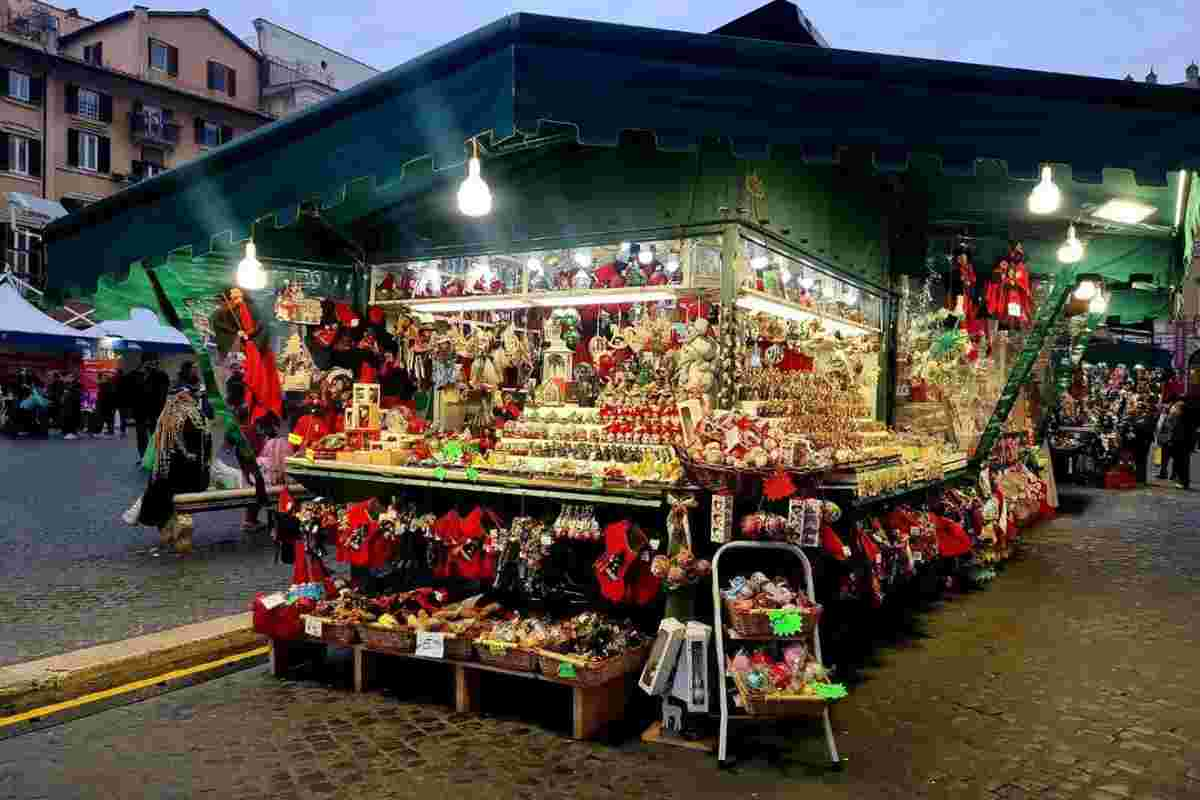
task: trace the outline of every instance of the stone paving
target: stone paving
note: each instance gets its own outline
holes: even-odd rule
[[[246,540],[240,531],[241,512],[216,512],[195,516],[195,553],[183,558],[167,551],[157,555],[158,532],[153,528],[127,526],[119,517],[145,488],[146,474],[135,467],[136,450],[132,430],[128,439],[35,440],[0,438],[0,474],[4,479],[0,498],[0,587],[0,665],[32,659],[246,610],[254,591],[287,580],[287,567],[273,563],[273,550],[268,535]]]
[[[1064,489],[1064,515],[1027,533],[1024,551],[987,590],[947,599],[917,617],[902,636],[887,636],[855,677],[851,697],[836,709],[835,726],[847,764],[841,774],[825,770],[820,733],[806,726],[774,733],[746,727],[737,738],[740,760],[731,771],[719,771],[712,756],[639,743],[636,732],[644,718],[605,743],[575,743],[554,733],[565,726],[555,695],[527,695],[525,683],[495,693],[494,717],[466,716],[403,694],[354,695],[346,690],[346,665],[335,661],[323,680],[276,681],[260,668],[0,744],[0,798],[231,798],[235,800],[362,799],[477,795],[492,798],[657,797],[952,798],[1074,800],[1141,800],[1200,797],[1200,693],[1195,656],[1200,652],[1194,598],[1200,579],[1200,494],[1154,488],[1125,493]],[[408,691],[434,684],[406,671]]]

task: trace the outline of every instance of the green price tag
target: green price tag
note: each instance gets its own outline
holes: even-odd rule
[[[770,619],[773,634],[777,636],[792,636],[799,633],[803,630],[803,616],[796,610],[769,610],[768,615]]]
[[[440,480],[445,480],[447,473],[446,468],[438,466],[434,471],[434,477]]]
[[[477,469],[473,467],[468,467],[465,472],[466,478],[471,481],[476,481],[479,477],[479,473]]]
[[[567,662],[561,662],[558,669],[558,677],[569,679],[573,679],[577,677],[575,666]]]
[[[591,479],[591,487],[594,489],[603,489],[603,480],[602,476],[597,475],[593,475]]]
[[[831,700],[843,699],[848,694],[844,684],[838,683],[818,683],[813,686],[816,696],[822,699]]]
[[[458,460],[462,455],[463,451],[463,447],[461,443],[456,441],[451,441],[446,444],[443,449],[443,456],[450,460]]]

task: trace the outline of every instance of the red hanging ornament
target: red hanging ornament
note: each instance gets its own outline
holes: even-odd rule
[[[764,481],[764,493],[768,500],[775,501],[785,499],[794,495],[797,489],[789,474],[783,470],[778,470],[768,479]]]

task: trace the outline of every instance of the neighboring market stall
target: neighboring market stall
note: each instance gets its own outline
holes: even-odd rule
[[[820,630],[836,645],[861,618],[911,588],[981,585],[1012,551],[1022,527],[1052,512],[1052,480],[1031,450],[1064,359],[1051,359],[1070,312],[1102,314],[1111,284],[1142,273],[1162,287],[1179,285],[1178,227],[1200,126],[1186,91],[517,14],[48,227],[53,281],[96,284],[100,313],[155,300],[168,322],[190,336],[214,394],[241,369],[245,392],[218,407],[236,439],[247,423],[279,417],[291,456],[279,469],[324,499],[281,503],[278,542],[293,571],[290,587],[255,599],[256,624],[272,636],[278,674],[323,643],[354,647],[357,688],[403,672],[434,658],[446,663],[458,709],[479,710],[496,674],[535,697],[542,680],[572,687],[573,735],[588,736],[623,714],[632,681],[664,701],[654,738],[704,738],[720,716],[719,758],[726,760],[729,717],[822,717],[832,762],[839,761],[827,709],[846,692],[822,662]],[[1136,222],[1109,220],[1101,211],[1114,198],[1148,212]]]

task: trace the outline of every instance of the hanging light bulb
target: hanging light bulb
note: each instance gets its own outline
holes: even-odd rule
[[[530,274],[539,274],[543,272],[544,268],[541,259],[535,256],[528,257],[526,264],[526,268]]]
[[[654,259],[653,245],[646,243],[640,245],[638,257],[639,265],[647,266],[653,263]]]
[[[591,248],[580,248],[575,251],[573,258],[575,262],[579,267],[584,268],[591,266],[593,258]]]
[[[668,259],[665,268],[667,272],[673,274],[679,271],[680,267],[680,261],[677,255],[672,254]]]
[[[799,281],[799,286],[806,291],[811,291],[815,284],[815,279],[806,271],[804,271],[800,280]]]
[[[760,271],[766,269],[769,265],[769,258],[765,255],[756,255],[751,260],[751,267],[755,270]]]
[[[460,212],[467,216],[476,217],[484,216],[490,213],[492,209],[492,196],[489,188],[481,176],[481,165],[478,155],[478,146],[476,140],[472,138],[473,154],[468,163],[468,176],[459,187],[458,194],[458,203]]]
[[[856,303],[858,299],[858,290],[852,286],[847,286],[845,292],[845,304],[852,305]]]
[[[1073,224],[1069,226],[1067,239],[1057,252],[1057,257],[1060,262],[1065,263],[1075,263],[1081,260],[1084,254],[1084,250],[1082,242],[1076,236],[1075,226]]]
[[[1052,176],[1052,167],[1043,165],[1041,173],[1041,180],[1031,193],[1028,202],[1029,209],[1032,213],[1042,215],[1051,213],[1058,209],[1061,202],[1061,192],[1054,182]]]
[[[237,283],[240,288],[247,290],[262,290],[266,284],[266,275],[261,263],[256,256],[256,248],[253,240],[246,242],[244,258],[239,263],[236,276]]]
[[[1075,290],[1074,295],[1075,298],[1082,301],[1088,301],[1094,298],[1097,293],[1097,286],[1092,280],[1083,280]]]
[[[786,286],[791,280],[793,276],[785,262],[781,260],[779,264],[779,273],[781,285]]]
[[[1097,293],[1090,301],[1088,309],[1090,314],[1102,314],[1107,310],[1108,302],[1103,293]]]

